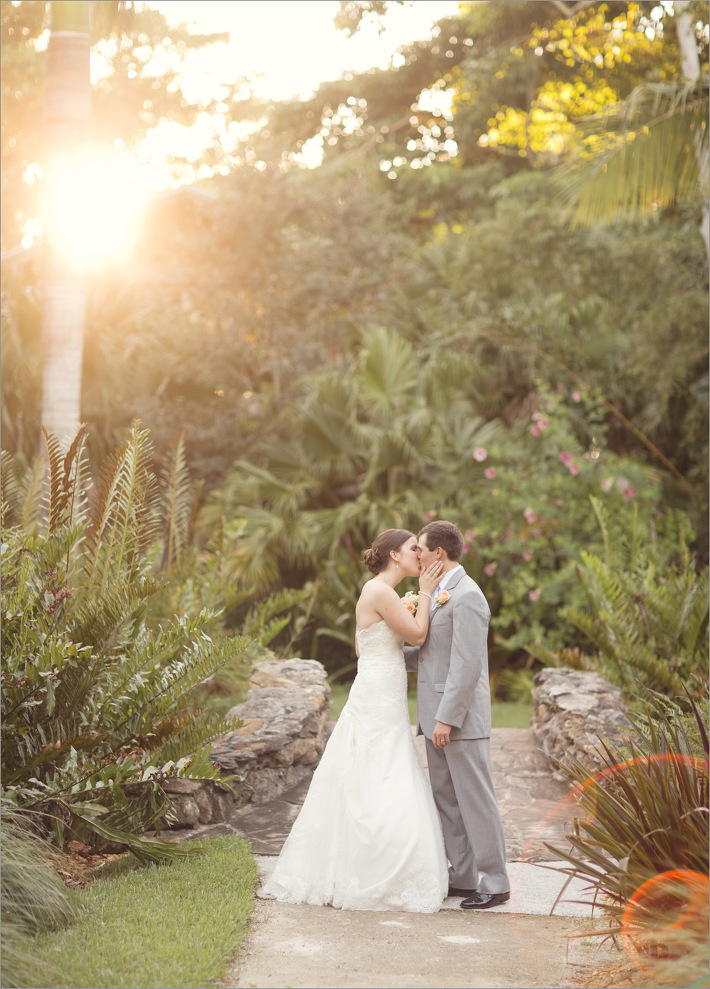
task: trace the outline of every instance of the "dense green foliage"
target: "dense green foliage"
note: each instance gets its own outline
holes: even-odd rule
[[[205,484],[206,507],[196,521],[201,549],[175,542],[164,550],[176,580],[152,599],[155,614],[222,608],[228,627],[240,627],[264,608],[277,644],[325,659],[332,671],[352,663],[352,607],[364,577],[360,552],[380,528],[395,524],[418,529],[430,512],[454,519],[468,536],[465,564],[492,602],[492,673],[529,662],[528,647],[541,640],[549,652],[584,648],[585,636],[575,619],[586,594],[576,575],[580,547],[601,558],[603,546],[590,495],[629,533],[636,505],[640,525],[680,510],[690,517],[689,552],[703,569],[707,539],[707,265],[696,222],[702,206],[690,185],[644,222],[602,229],[570,227],[558,166],[568,154],[611,140],[640,86],[674,86],[679,78],[679,46],[671,7],[647,3],[589,4],[567,18],[560,3],[463,3],[456,17],[442,19],[430,40],[405,46],[392,67],[325,82],[311,98],[278,104],[254,101],[245,89],[225,95],[220,114],[255,126],[220,173],[152,205],[133,264],[94,279],[87,323],[83,404],[93,462],[112,449],[137,415],[150,428],[159,472],[170,474],[176,432],[184,434],[182,453]],[[28,460],[37,448],[41,358],[37,277],[32,260],[3,270],[3,426],[7,449]],[[122,45],[108,44],[111,72],[98,86],[103,108],[130,88],[132,101],[147,83],[146,38],[159,22],[121,21]],[[33,65],[32,106],[39,105],[38,4],[3,5],[9,79]],[[132,147],[157,116],[192,115],[195,107],[178,107],[168,77],[157,76],[147,116],[120,117],[121,140]],[[363,16],[387,16],[384,4],[345,4],[340,26],[355,31]],[[707,65],[707,9],[693,6],[702,69]],[[308,140],[322,145],[323,165],[303,169],[299,156]],[[2,139],[22,144],[21,115]]]
[[[46,831],[51,821],[58,841],[82,826],[104,839],[122,842],[140,857],[157,858],[183,853],[176,846],[140,833],[166,813],[161,781],[171,775],[213,779],[217,772],[209,761],[207,743],[236,724],[186,708],[186,695],[222,665],[242,654],[247,640],[227,638],[215,642],[207,630],[216,617],[213,610],[175,616],[163,626],[149,622],[149,605],[160,586],[154,559],[169,556],[187,506],[161,513],[157,480],[151,471],[148,433],[135,424],[124,446],[116,451],[103,468],[89,503],[81,433],[65,457],[50,436],[45,521],[17,521],[27,497],[8,457],[3,474],[3,555],[2,794],[21,808],[41,809]],[[166,536],[160,541],[161,519],[171,519]],[[179,471],[172,477],[173,487],[179,486]]]
[[[595,499],[592,504],[598,517],[604,540],[603,555],[583,550],[577,571],[585,596],[585,608],[563,607],[561,615],[584,635],[582,648],[565,648],[553,653],[539,645],[530,649],[533,655],[545,662],[597,670],[622,687],[627,697],[634,697],[639,683],[677,697],[687,691],[698,698],[706,688],[708,659],[708,568],[698,571],[695,560],[688,550],[688,539],[692,535],[686,518],[675,512],[642,527],[635,512],[631,528],[624,530],[618,517],[610,515]]]

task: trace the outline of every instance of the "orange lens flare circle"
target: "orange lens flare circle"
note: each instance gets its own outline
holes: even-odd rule
[[[654,930],[656,936],[661,937],[685,926],[694,918],[707,915],[708,909],[709,880],[707,875],[691,870],[672,870],[660,874],[648,880],[640,886],[629,900],[623,914],[622,925],[626,934],[630,935],[642,928],[648,929],[650,921],[657,917],[659,911],[667,912],[669,900],[679,901],[682,905],[675,922],[667,925],[663,928]]]
[[[653,877],[640,886],[629,900],[623,915],[621,939],[627,954],[642,972],[649,971],[653,958],[679,959],[687,949],[688,942],[683,930],[690,930],[695,938],[702,930],[704,939],[707,929],[709,880],[707,875],[691,870],[671,870]],[[661,926],[661,918],[670,912],[675,918],[674,922]]]

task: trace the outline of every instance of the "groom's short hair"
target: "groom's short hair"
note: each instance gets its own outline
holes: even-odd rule
[[[426,537],[426,544],[430,551],[438,547],[442,548],[451,561],[458,562],[462,556],[464,545],[464,538],[457,526],[447,521],[432,521],[421,529],[418,535]]]

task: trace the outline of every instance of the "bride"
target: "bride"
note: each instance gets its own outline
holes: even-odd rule
[[[415,748],[409,720],[403,640],[415,646],[424,642],[428,631],[431,595],[441,575],[441,564],[433,564],[420,574],[416,536],[405,529],[389,529],[379,535],[363,558],[373,576],[363,588],[356,607],[358,671],[345,706],[314,775],[303,806],[261,895],[292,903],[329,904],[343,909],[437,912],[448,893],[448,872],[439,816]],[[419,576],[419,607],[413,616],[394,589],[403,578]]]

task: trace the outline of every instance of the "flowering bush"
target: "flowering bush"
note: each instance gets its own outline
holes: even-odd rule
[[[462,487],[458,502],[459,520],[473,520],[469,552],[462,558],[467,570],[482,587],[492,610],[492,666],[508,661],[510,654],[542,639],[558,648],[575,645],[580,633],[557,614],[559,607],[582,604],[583,593],[575,572],[582,549],[603,552],[602,537],[589,497],[594,495],[623,525],[626,517],[630,522],[635,505],[642,518],[650,518],[657,506],[660,492],[656,472],[640,464],[617,457],[605,447],[606,410],[598,397],[587,390],[566,398],[542,393],[536,410],[500,443],[491,443],[485,453],[489,465],[478,482]]]

